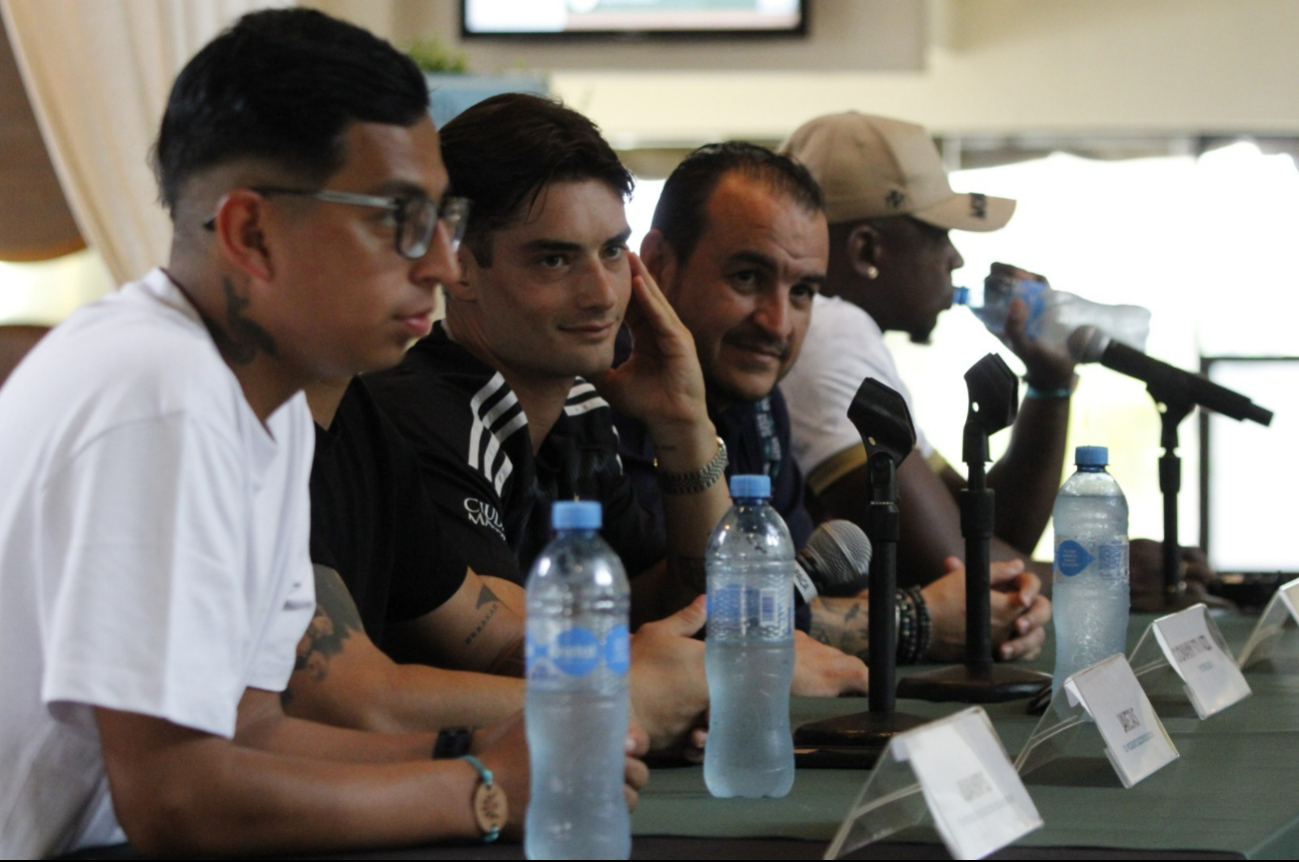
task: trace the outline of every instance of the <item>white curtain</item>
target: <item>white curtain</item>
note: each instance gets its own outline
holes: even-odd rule
[[[170,235],[168,219],[159,202],[148,159],[172,81],[187,60],[231,21],[253,8],[292,5],[284,0],[0,0],[0,8],[29,97],[59,179],[85,239],[101,254],[117,283],[125,282],[166,261]]]

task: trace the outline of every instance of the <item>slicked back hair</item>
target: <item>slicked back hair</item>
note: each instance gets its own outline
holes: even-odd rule
[[[689,260],[706,226],[706,208],[713,192],[723,177],[732,172],[766,183],[769,188],[786,196],[809,213],[825,212],[825,201],[819,186],[805,167],[788,157],[757,145],[741,142],[727,142],[701,146],[678,165],[666,181],[653,216],[652,227],[659,230],[682,264]]]
[[[152,155],[162,202],[174,216],[186,182],[198,172],[247,157],[282,167],[287,174],[306,184],[320,184],[343,165],[343,135],[353,121],[410,126],[429,113],[426,79],[410,58],[367,31],[310,9],[294,8],[259,11],[245,15],[191,58],[174,83]]]
[[[527,94],[502,94],[478,103],[448,122],[441,131],[442,155],[455,192],[472,200],[473,209],[464,241],[480,266],[492,266],[492,234],[527,216],[539,195],[552,183],[593,180],[603,182],[625,201],[634,187],[633,178],[591,120],[554,100]]]

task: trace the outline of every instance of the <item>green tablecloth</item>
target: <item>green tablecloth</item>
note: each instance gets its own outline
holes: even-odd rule
[[[1236,852],[1250,858],[1299,858],[1299,647],[1299,635],[1292,633],[1283,638],[1273,658],[1246,671],[1254,696],[1201,723],[1175,683],[1157,688],[1151,699],[1182,757],[1131,789],[1124,790],[1103,753],[1101,739],[1092,727],[1081,730],[1065,757],[1029,775],[1025,783],[1046,825],[1020,841],[1022,845]],[[830,842],[869,773],[851,770],[799,770],[792,793],[783,800],[715,800],[707,794],[699,767],[656,769],[632,824],[636,835],[797,838]],[[1037,722],[1021,701],[985,707],[1012,759],[1026,741]],[[862,699],[795,699],[792,708],[795,724],[865,710]],[[1226,617],[1217,620],[1230,647],[1238,652],[1255,623],[1253,618]],[[962,705],[899,700],[898,711],[935,718],[960,710]],[[937,842],[933,829],[922,826],[894,836],[892,840]],[[1134,642],[1154,617],[1134,615],[1129,635]],[[1032,667],[1049,671],[1054,659],[1048,650]]]

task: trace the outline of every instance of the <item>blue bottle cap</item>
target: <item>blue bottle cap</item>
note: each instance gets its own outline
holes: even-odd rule
[[[771,481],[768,475],[738,474],[731,477],[729,485],[731,497],[735,499],[769,498],[771,494]]]
[[[954,292],[952,300],[953,304],[958,305],[968,305],[970,289],[964,286],[959,286],[954,288]]]
[[[557,530],[599,530],[602,526],[602,505],[595,501],[560,501],[553,504],[552,511],[552,529]]]
[[[1075,460],[1076,466],[1104,467],[1108,465],[1108,448],[1104,446],[1079,446],[1076,449]]]

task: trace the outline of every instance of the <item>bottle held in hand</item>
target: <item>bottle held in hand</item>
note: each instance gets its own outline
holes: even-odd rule
[[[1028,309],[1027,335],[1031,338],[1045,341],[1063,349],[1070,334],[1080,326],[1092,325],[1112,338],[1144,352],[1151,318],[1149,310],[1135,305],[1107,305],[1093,302],[1070,293],[1054,290],[1043,280],[1017,277],[995,272],[984,280],[983,305],[973,306],[969,287],[956,287],[953,303],[967,305],[994,335],[1003,337],[1010,304],[1014,298],[1024,299]]]
[[[794,781],[794,758],[789,716],[789,697],[794,665],[793,630],[793,598],[794,548],[785,522],[769,504],[770,480],[768,476],[736,475],[729,480],[734,505],[722,519],[710,539],[706,557],[708,613],[705,659],[710,698],[709,740],[705,749],[704,778],[711,795],[722,797],[785,797]]]
[[[1125,652],[1129,604],[1129,565],[1128,506],[1119,485],[1107,471],[1108,453],[1107,447],[1081,446],[1076,449],[1077,472],[1061,487],[1053,512],[1055,549],[1053,579],[1054,620],[1056,639],[1056,660],[1052,691],[1057,691],[1068,676],[1114,654]]]
[[[599,535],[603,515],[599,502],[557,502],[552,509],[553,539],[537,559],[527,580],[527,685],[525,710],[531,769],[531,799],[526,817],[524,854],[530,859],[627,859],[630,854],[630,820],[623,791],[624,747],[629,725],[629,699],[626,676],[630,661],[628,624],[629,586],[621,561]]]

